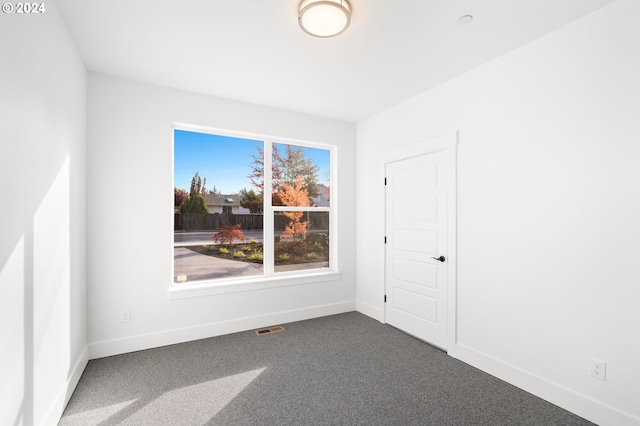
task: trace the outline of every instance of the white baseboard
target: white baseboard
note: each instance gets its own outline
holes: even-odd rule
[[[55,398],[44,417],[41,423],[42,426],[54,426],[58,424],[61,417],[87,365],[89,358],[89,348],[85,347],[73,366],[70,370],[70,373],[65,383],[58,392]]]
[[[571,412],[601,426],[640,426],[640,418],[588,397],[580,393],[515,366],[511,365],[491,356],[459,343],[457,343],[453,351],[449,351],[450,355],[466,363],[528,392]]]
[[[191,327],[133,336],[125,338],[91,343],[89,347],[89,359],[94,359],[158,347],[222,335],[291,322],[354,311],[355,307],[355,300],[274,313],[266,315],[242,318],[233,320],[207,324]]]
[[[383,319],[382,311],[379,307],[360,301],[356,301],[356,311],[368,316],[381,322],[384,322],[384,317]]]

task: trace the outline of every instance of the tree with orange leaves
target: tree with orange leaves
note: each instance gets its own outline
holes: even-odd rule
[[[285,182],[278,193],[280,199],[285,206],[308,207],[310,206],[308,190],[302,188],[305,186],[305,180],[301,175],[297,175],[295,186]],[[295,240],[307,232],[306,228],[309,222],[301,220],[304,214],[302,211],[282,212],[290,221],[281,235],[283,237],[291,237]]]

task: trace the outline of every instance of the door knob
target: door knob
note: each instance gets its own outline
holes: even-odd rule
[[[442,256],[436,257],[438,258],[434,257],[431,257],[431,259],[437,260],[441,262],[444,262],[446,260],[444,256],[440,255]]]

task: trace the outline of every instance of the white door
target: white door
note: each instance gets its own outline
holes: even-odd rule
[[[448,176],[446,151],[436,152],[386,164],[386,215],[385,322],[436,346],[447,349],[447,303],[448,281],[447,271],[448,193]]]

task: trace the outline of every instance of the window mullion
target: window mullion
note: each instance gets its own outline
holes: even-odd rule
[[[264,212],[263,221],[263,230],[264,234],[263,249],[263,267],[265,276],[272,276],[274,273],[274,212],[272,205],[272,140],[264,140],[264,175],[263,208]]]
[[[330,212],[332,208],[328,207],[306,207],[286,206],[274,206],[272,207],[273,211],[286,211],[284,212],[293,211],[298,211],[319,212]]]

